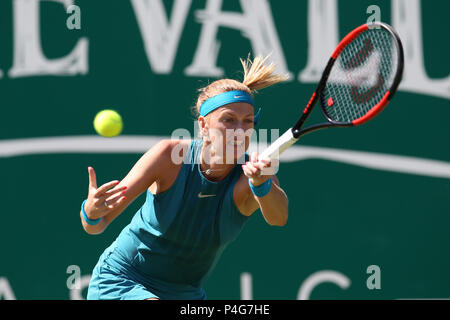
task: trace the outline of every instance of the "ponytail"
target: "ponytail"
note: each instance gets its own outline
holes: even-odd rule
[[[242,83],[248,87],[252,91],[260,90],[288,79],[287,75],[274,74],[276,67],[275,63],[265,64],[270,55],[264,58],[261,56],[257,56],[252,62],[248,56],[246,61],[240,59],[242,65],[244,70],[244,79]]]
[[[198,117],[201,105],[208,99],[225,92],[237,90],[244,91],[252,94],[259,90],[289,79],[287,75],[274,74],[277,65],[273,63],[267,64],[266,63],[270,55],[263,58],[262,56],[258,56],[252,61],[249,56],[246,61],[240,59],[244,72],[244,78],[242,82],[230,79],[223,79],[215,81],[204,88],[199,89],[200,93],[196,104],[193,108],[194,117]]]

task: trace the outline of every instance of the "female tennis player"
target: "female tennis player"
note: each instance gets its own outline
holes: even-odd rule
[[[254,127],[255,116],[253,102],[253,92],[283,81],[286,77],[274,73],[275,65],[266,63],[267,58],[257,57],[253,60],[241,60],[244,70],[243,83],[230,79],[217,80],[201,90],[196,105],[201,139],[187,140],[162,140],[141,157],[122,181],[112,181],[97,188],[95,170],[89,166],[89,187],[88,198],[82,202],[80,216],[83,227],[88,234],[99,234],[141,194],[146,191],[146,201],[111,245],[104,251],[94,269],[88,290],[87,299],[207,299],[202,286],[226,246],[237,237],[249,217],[259,208],[268,224],[276,226],[284,226],[288,217],[288,200],[275,175],[267,173],[272,168],[270,159],[258,159],[258,153],[253,153],[250,158],[244,152],[249,146],[249,133]],[[240,131],[246,134],[229,135],[230,131]],[[181,157],[184,161],[175,161]]]

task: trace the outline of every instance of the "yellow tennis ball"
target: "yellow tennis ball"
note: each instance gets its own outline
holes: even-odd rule
[[[112,137],[116,136],[120,134],[123,128],[123,124],[122,119],[119,113],[118,114],[115,110],[111,110],[103,110],[97,113],[94,120],[93,124],[95,129],[97,133],[105,137]]]

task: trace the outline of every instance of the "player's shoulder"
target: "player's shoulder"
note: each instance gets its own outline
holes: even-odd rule
[[[189,147],[192,141],[191,139],[163,139],[164,143],[168,145],[169,146],[173,149],[173,148],[181,146],[184,147]]]
[[[167,161],[172,160],[171,163],[178,164],[179,160],[184,158],[191,144],[192,140],[180,139],[162,139],[153,147],[156,153],[162,160]]]

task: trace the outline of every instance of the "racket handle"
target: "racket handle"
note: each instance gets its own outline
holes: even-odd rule
[[[271,159],[276,159],[286,150],[298,140],[299,139],[294,137],[292,132],[292,128],[290,128],[281,136],[273,143],[259,155],[259,159],[267,157]]]

